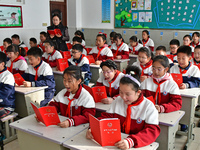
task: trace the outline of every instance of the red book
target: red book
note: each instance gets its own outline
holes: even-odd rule
[[[3,52],[4,50],[4,46],[0,46],[1,51]]]
[[[102,99],[107,98],[106,90],[105,86],[98,86],[92,87],[92,88],[84,84],[83,83],[83,87],[93,96],[95,102],[98,103],[96,102],[101,102]]]
[[[56,124],[60,123],[60,120],[55,107],[53,106],[47,106],[39,108],[37,108],[37,106],[32,103],[31,104],[33,109],[39,121],[46,125],[47,126],[54,125],[58,125]]]
[[[178,84],[179,88],[180,86],[183,82],[182,74],[171,73],[172,76],[174,81]]]
[[[62,53],[63,58],[70,59],[71,57],[71,52],[69,51],[60,51],[61,55]]]
[[[88,58],[89,62],[89,64],[94,63],[95,63],[95,60],[93,56],[91,55],[87,55],[86,57]]]
[[[92,135],[93,135],[95,141],[99,143],[102,146],[114,146],[117,142],[121,141],[121,137],[120,120],[117,118],[108,118],[100,120],[99,120],[90,114],[89,117],[90,126]]]
[[[173,61],[173,57],[175,56],[171,55],[166,55],[167,57]]]
[[[48,30],[48,32],[50,35],[54,35],[54,37],[57,33],[58,34],[62,36],[61,30],[59,29],[55,29],[53,30]]]
[[[66,43],[66,44],[68,48],[68,50],[72,49],[72,44],[70,43]]]
[[[155,106],[155,101],[153,97],[154,96],[150,96],[146,98],[151,101],[151,103],[152,101]]]
[[[64,59],[57,59],[56,61],[58,70],[62,72],[63,71],[68,67],[69,67],[68,63],[68,59],[62,58]]]
[[[23,85],[23,81],[25,81],[22,76],[18,73],[17,73],[13,75],[15,80],[15,82],[18,86]]]

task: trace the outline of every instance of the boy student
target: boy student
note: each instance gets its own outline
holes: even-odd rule
[[[6,38],[3,40],[3,44],[4,50],[2,50],[5,54],[6,52],[7,47],[11,45],[12,44],[12,40],[10,38]]]
[[[193,64],[199,67],[200,70],[200,45],[197,45],[194,50],[194,58],[191,60],[192,64]]]
[[[170,54],[174,56],[173,58],[173,62],[176,63],[178,63],[177,58],[177,51],[180,45],[180,44],[179,40],[175,39],[172,39],[169,44],[170,46]]]
[[[72,45],[78,44],[82,44],[82,39],[80,37],[76,36],[72,39],[73,43]],[[83,53],[86,57],[87,56],[87,52],[83,46],[83,48],[82,55]],[[72,51],[72,50],[73,49],[69,50]]]
[[[74,46],[73,44],[72,51],[72,56],[69,60],[68,58],[68,62],[69,66],[74,65],[78,66],[80,67],[82,72],[85,72],[84,79],[84,84],[88,85],[92,75],[90,71],[89,60],[82,54],[83,50],[83,46],[80,44],[75,44]]]
[[[14,85],[15,83],[13,75],[7,70],[6,63],[7,57],[5,53],[1,52],[0,53],[0,118],[2,118],[12,113],[13,110],[14,112],[15,102],[14,104],[15,98],[15,90]]]
[[[41,31],[43,32],[40,32],[40,41],[39,45],[42,49],[44,53],[45,51],[44,41],[46,41],[47,37],[47,33],[45,31]]]
[[[37,42],[36,38],[33,38],[33,37],[29,39],[30,48],[31,47],[37,47]]]
[[[19,35],[15,34],[11,36],[12,42],[14,44],[18,45],[20,47],[27,47],[22,40],[21,42],[20,39]]]
[[[195,48],[196,46],[200,45],[199,40],[200,36],[199,32],[195,32],[192,34],[192,38],[193,42],[192,40],[191,46]]]
[[[178,48],[177,55],[178,65],[174,65],[170,70],[170,73],[178,73],[182,74],[183,78],[183,82],[180,86],[179,88],[182,89],[190,88],[199,87],[200,83],[200,73],[198,67],[189,62],[192,59],[191,54],[192,56],[191,47],[189,46],[182,46]]]
[[[42,61],[42,53],[40,49],[36,47],[33,47],[32,49],[31,47],[27,53],[28,59],[30,64],[28,68],[22,76],[24,79],[23,85],[26,87],[36,87],[47,86],[49,87],[45,89],[45,98],[44,100],[40,102],[40,106],[46,106],[51,99],[53,98],[55,90],[55,82],[52,69],[51,68],[46,62]]]

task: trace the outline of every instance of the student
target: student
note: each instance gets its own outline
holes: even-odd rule
[[[156,103],[156,105],[155,106],[159,113],[168,113],[174,111],[180,110],[182,106],[182,97],[181,99],[179,88],[177,84],[173,79],[172,76],[168,73],[169,67],[168,57],[162,55],[158,55],[153,59],[152,70],[153,70],[153,74],[151,77],[151,78],[146,79],[141,85],[141,89],[145,97],[153,96],[154,100]]]
[[[111,46],[114,42],[114,38],[116,34],[116,32],[112,31],[110,34],[110,41],[108,43],[109,49]]]
[[[180,45],[180,44],[179,40],[175,39],[172,39],[169,44],[170,46],[170,54],[174,56],[173,59],[173,63],[178,63],[177,58],[177,51]]]
[[[23,85],[26,87],[35,87],[48,86],[45,90],[45,98],[44,100],[40,102],[40,106],[46,106],[51,99],[53,98],[55,90],[55,82],[52,69],[51,69],[50,65],[43,61],[42,60],[42,53],[40,49],[36,47],[32,47],[34,48],[30,48],[28,52],[27,52],[29,63],[30,64],[28,68],[22,76],[24,79]]]
[[[48,40],[47,39],[44,43],[45,47],[45,51],[46,51],[42,56],[42,60],[43,60],[48,63],[51,67],[56,67],[57,65],[56,60],[59,59],[63,58],[60,52],[54,49],[54,43],[52,41]]]
[[[10,60],[8,61],[6,66],[7,66],[9,71],[14,74],[17,73],[21,74],[22,75],[27,70],[28,66],[28,65],[24,57],[26,55],[26,51],[22,48],[21,49],[18,45],[14,44],[11,44],[13,45],[8,46],[6,51],[7,55]]]
[[[48,40],[47,39],[47,33],[45,31],[41,31],[43,32],[40,32],[40,40],[39,47],[41,47],[43,51],[44,53],[45,51],[44,41]]]
[[[152,75],[152,63],[153,55],[151,50],[147,47],[143,47],[139,49],[138,54],[138,59],[139,61],[133,63],[132,65],[134,66],[138,66],[141,70],[142,71],[140,79],[142,83],[147,77],[148,77]]]
[[[84,48],[86,44],[85,40],[84,33],[79,30],[77,30],[74,34],[74,36],[80,37],[82,40],[81,46],[82,45]]]
[[[72,39],[73,43],[72,45],[79,44],[83,45],[82,44],[82,39],[80,37],[76,36]],[[82,54],[85,54],[83,55],[87,56],[87,52],[83,46],[83,50]],[[70,49],[70,51],[71,51],[71,50]]]
[[[153,50],[154,52],[154,43],[152,39],[151,39],[149,35],[149,31],[147,30],[143,30],[142,33],[142,43],[144,47],[146,46],[150,48],[152,52]]]
[[[191,45],[192,41],[192,37],[189,35],[185,35],[183,38],[183,45],[188,46],[190,46],[193,54],[194,51],[194,47],[192,46]]]
[[[129,59],[129,49],[127,44],[125,42],[124,44],[124,39],[123,39],[121,34],[120,33],[116,33],[114,38],[114,42],[116,42],[111,45],[111,49],[113,53],[114,57],[114,59]]]
[[[137,37],[136,36],[132,36],[131,38],[130,36],[129,42],[130,40],[129,47],[129,53],[134,54],[138,55],[136,54],[138,54],[138,50],[142,47],[143,47],[143,45],[139,43],[138,44]]]
[[[58,124],[59,127],[65,128],[73,126],[77,126],[81,124],[88,123],[89,121],[89,114],[94,115],[95,115],[96,110],[95,109],[95,105],[94,100],[90,93],[81,86],[81,82],[83,81],[82,75],[80,67],[72,65],[65,69],[64,73],[63,74],[63,81],[65,88],[58,93],[54,99],[50,101],[49,106],[55,106],[58,112],[63,116],[69,117],[70,118]]]
[[[97,81],[96,86],[104,86],[106,87],[106,91],[108,98],[102,99],[102,103],[106,104],[110,104],[119,94],[119,82],[122,76],[124,76],[124,74],[117,70],[117,66],[114,61],[110,60],[106,60],[106,61],[101,63],[100,68],[101,66],[102,71],[99,76],[99,79]]]
[[[92,74],[90,71],[89,60],[82,54],[83,50],[83,46],[80,44],[75,44],[74,46],[73,44],[72,51],[72,56],[69,60],[68,58],[68,62],[69,66],[73,65],[78,66],[82,69],[80,70],[85,73],[84,82],[84,84],[88,85],[91,78]]]
[[[23,48],[26,47],[27,47],[22,40],[21,42],[20,39],[19,35],[15,34],[11,36],[12,42],[14,44],[18,45],[18,46]]]
[[[29,39],[30,48],[31,47],[37,47],[37,42],[36,38],[33,38],[33,37]]]
[[[66,41],[70,41],[69,40],[68,28],[62,24],[60,15],[56,14],[55,13],[52,17],[53,26],[52,24],[52,26],[48,26],[47,29],[48,30],[60,29],[60,30],[62,34],[63,35],[58,34],[54,35],[53,34],[49,35],[49,33],[48,33],[50,40],[51,40],[55,43],[57,44],[55,45],[58,51],[59,50],[64,51],[68,51],[67,44],[66,46]]]
[[[98,119],[109,118],[118,118],[120,119],[121,131],[124,133],[129,134],[128,138],[123,139],[115,144],[119,149],[127,149],[132,147],[136,148],[146,146],[154,142],[159,135],[160,133],[160,128],[158,124],[158,113],[152,102],[151,102],[146,98],[143,95],[140,89],[139,73],[139,69],[133,71],[121,78],[120,83],[119,90],[120,96],[117,97],[112,103],[110,107],[110,109],[105,112],[104,111]],[[89,128],[86,134],[86,138],[90,139],[94,139]]]
[[[95,63],[96,65],[100,65],[102,61],[104,61],[108,59],[109,59],[113,60],[113,56],[112,52],[109,48],[105,46],[106,40],[106,36],[103,34],[98,34],[96,38],[96,42],[97,46],[93,47],[91,51],[90,51],[88,55],[93,55],[94,58],[96,62]]]
[[[166,52],[166,47],[164,46],[158,46],[156,49],[156,55],[155,53],[156,56],[161,55],[167,56],[165,55],[167,55]],[[168,58],[169,63],[170,67],[170,68],[174,65],[172,60]]]
[[[170,73],[175,73],[182,74],[183,78],[183,82],[179,88],[182,89],[190,88],[199,87],[200,83],[200,73],[198,67],[189,62],[192,59],[191,54],[192,56],[191,47],[187,46],[180,46],[177,52],[178,65],[174,65],[171,69],[170,67]]]
[[[1,51],[5,53],[6,53],[7,47],[11,45],[12,44],[12,40],[10,38],[6,38],[3,40],[3,44],[4,50]]]
[[[200,45],[197,45],[194,50],[194,57],[191,61],[193,65],[200,66]],[[199,69],[200,69],[200,68],[199,67]]]
[[[0,107],[0,119],[10,114],[14,111],[15,105],[15,90],[14,86],[15,82],[13,75],[7,70],[6,63],[7,57],[5,53],[1,52],[0,53],[0,100],[1,98]]]
[[[193,42],[192,40],[191,46],[195,48],[196,46],[200,45],[199,40],[200,36],[199,32],[195,32],[192,34],[192,38]]]

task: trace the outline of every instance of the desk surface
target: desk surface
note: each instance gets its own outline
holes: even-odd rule
[[[17,93],[26,94],[24,95],[28,94],[42,90],[43,90],[47,88],[48,88],[48,86],[38,87],[30,87],[18,86],[20,87],[15,87],[15,92]]]
[[[130,59],[114,59],[114,62],[125,62],[130,61]]]
[[[97,110],[103,111],[107,111],[110,107],[111,104],[104,104],[100,102],[96,103],[95,102],[95,106]]]
[[[85,124],[77,126],[77,127],[61,128],[58,126],[53,125],[51,126],[46,127],[44,124],[40,123],[37,122],[34,116],[36,115],[34,114],[14,122],[10,124],[11,127],[25,132],[42,138],[46,139],[58,144],[62,144],[65,141],[87,128],[88,128],[89,124]],[[59,116],[61,122],[65,120],[66,118],[67,117]]]
[[[86,139],[86,135],[87,129],[85,129],[85,130],[73,137],[63,143],[63,146],[74,150],[95,150],[112,149],[117,149],[117,147],[113,146],[107,146],[103,147],[99,145],[99,144],[92,140]],[[153,143],[147,146],[140,148],[131,148],[132,150],[136,149],[134,150],[156,150],[158,148],[159,144],[156,142]],[[122,139],[127,137],[127,135],[122,133]]]
[[[53,67],[52,69],[54,74],[64,75],[62,74],[64,73],[60,71],[55,68],[57,67]]]
[[[193,98],[197,98],[200,94],[200,88],[189,88],[191,89],[186,89],[180,90],[180,92],[181,96]]]
[[[129,57],[132,58],[137,58],[139,56],[134,54],[129,54]]]
[[[100,65],[97,65],[93,63],[89,65],[91,66],[89,67],[96,68],[100,68]]]
[[[168,113],[160,113],[159,116],[159,124],[167,126],[172,126],[176,125],[183,116],[184,116],[185,112],[180,110],[178,111],[176,111]]]

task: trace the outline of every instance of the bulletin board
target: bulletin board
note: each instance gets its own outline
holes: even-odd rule
[[[149,29],[147,28],[156,29],[183,29],[200,30],[200,0],[115,0],[115,28],[143,28]]]

